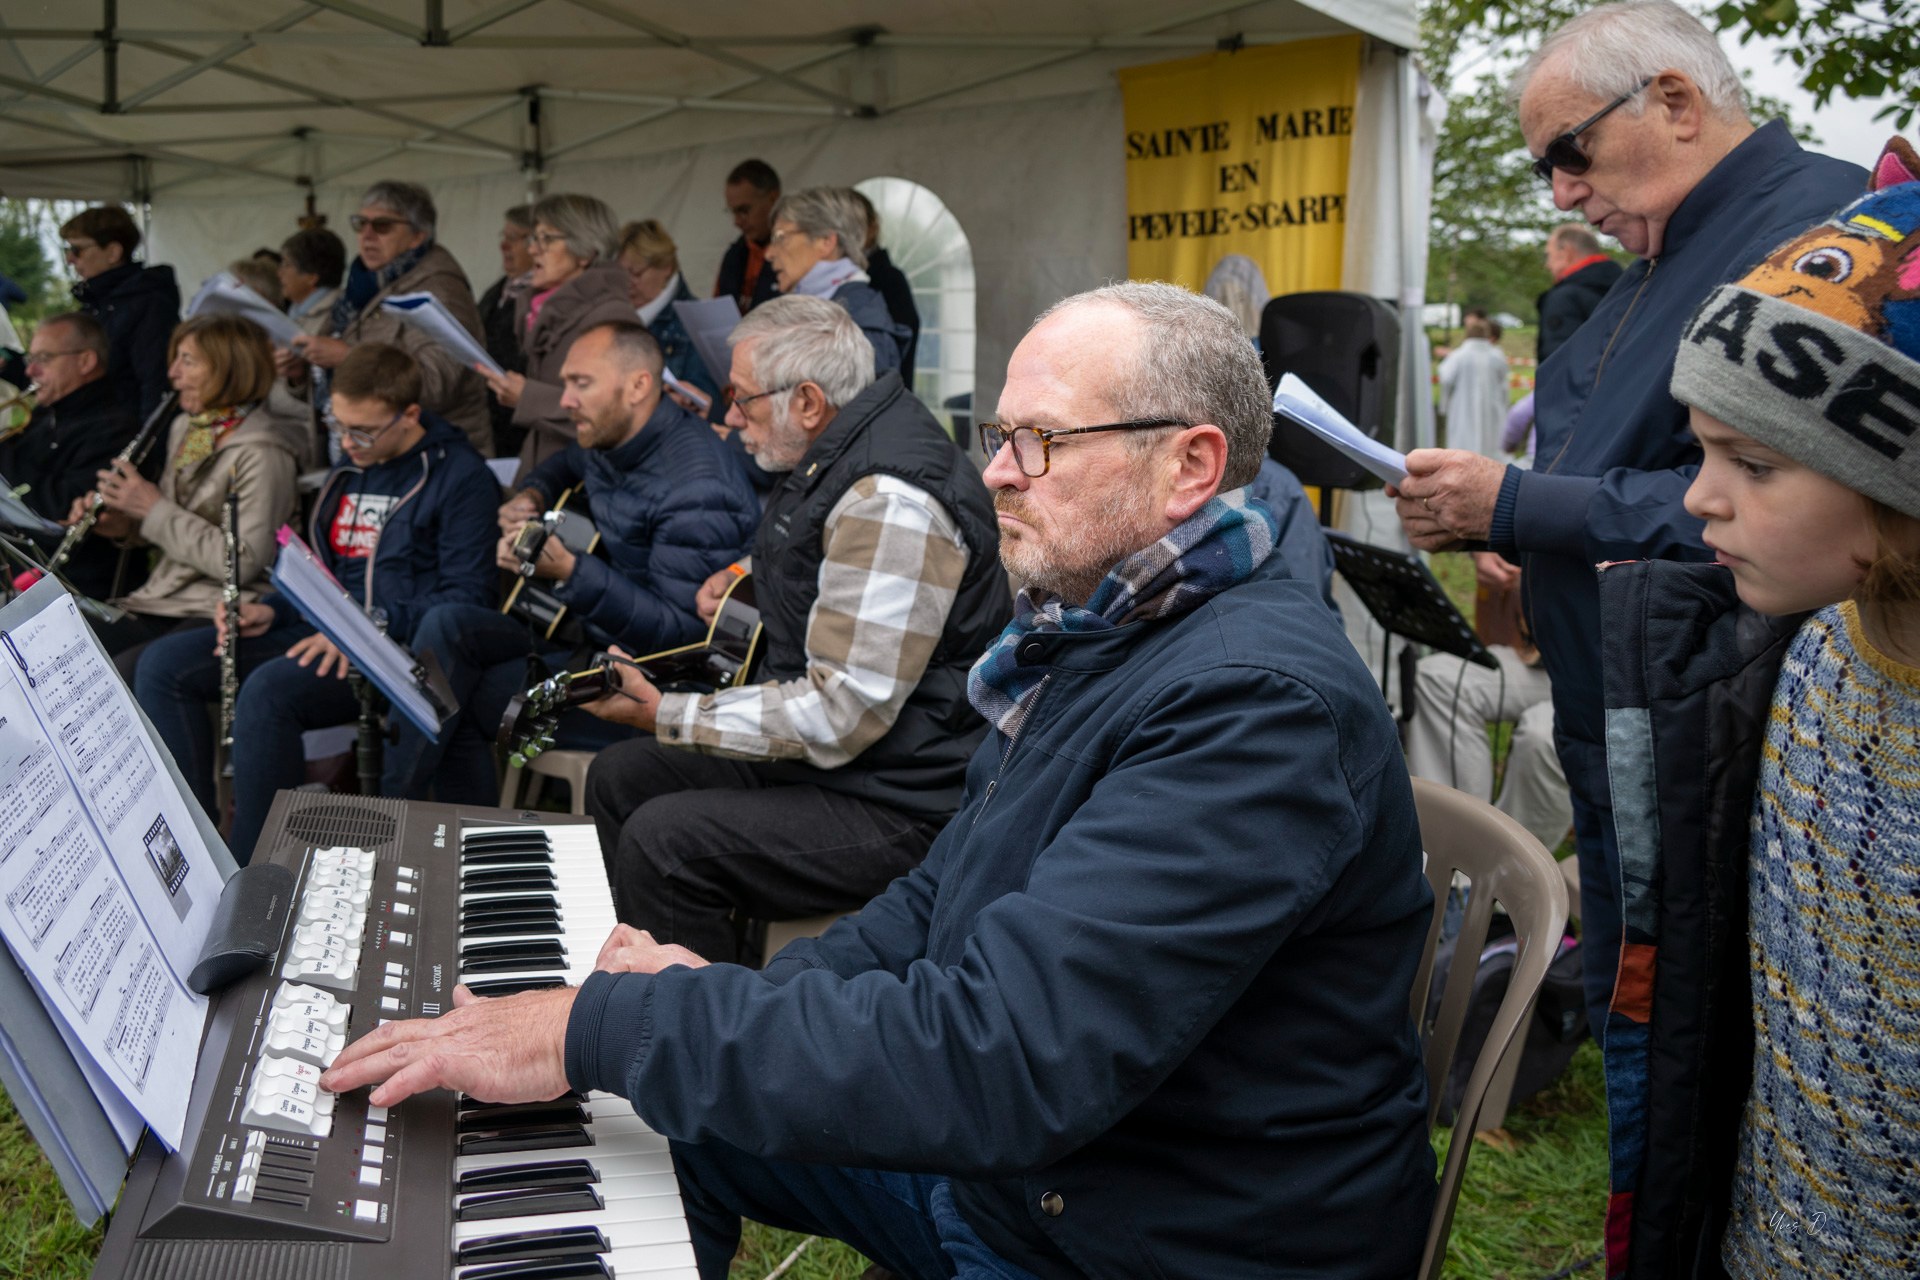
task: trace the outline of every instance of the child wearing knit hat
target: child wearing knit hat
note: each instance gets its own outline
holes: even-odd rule
[[[1783,246],[1741,280],[1714,291],[1687,326],[1674,371],[1672,393],[1688,406],[1705,458],[1685,501],[1747,606],[1764,614],[1811,614],[1794,635],[1774,689],[1751,812],[1724,817],[1749,822],[1748,941],[1754,1048],[1721,1256],[1732,1276],[1920,1275],[1920,157],[1896,138],[1878,161],[1870,193]]]

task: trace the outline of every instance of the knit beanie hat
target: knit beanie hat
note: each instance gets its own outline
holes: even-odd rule
[[[1673,395],[1815,471],[1908,515],[1920,517],[1920,158],[1903,138],[1891,139],[1875,166],[1867,194],[1780,247],[1738,281],[1715,289],[1690,320],[1680,344],[1671,385]]]

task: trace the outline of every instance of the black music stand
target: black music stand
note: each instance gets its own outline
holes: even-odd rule
[[[1402,722],[1410,718],[1413,671],[1418,659],[1413,644],[1422,644],[1493,670],[1499,667],[1495,658],[1422,560],[1415,555],[1362,542],[1329,529],[1324,533],[1333,553],[1336,567],[1384,633],[1381,679],[1383,697],[1387,692],[1392,639],[1397,635],[1410,642],[1401,649]]]

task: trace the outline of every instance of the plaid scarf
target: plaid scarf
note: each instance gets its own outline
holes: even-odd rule
[[[1218,495],[1156,542],[1118,562],[1104,577],[1083,608],[1050,593],[1024,587],[1016,600],[1015,617],[970,670],[968,701],[988,722],[1013,739],[1050,671],[1050,664],[1021,664],[1016,657],[1021,640],[1037,632],[1097,632],[1143,620],[1168,620],[1189,612],[1220,592],[1247,579],[1273,552],[1279,528],[1271,511],[1241,488]]]
[[[223,438],[243,419],[254,406],[246,405],[238,407],[226,407],[204,410],[188,417],[188,429],[174,457],[174,468],[183,473],[208,458]]]

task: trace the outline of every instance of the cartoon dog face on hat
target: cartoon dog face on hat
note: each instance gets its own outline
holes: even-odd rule
[[[1741,287],[1803,307],[1876,337],[1887,337],[1888,305],[1920,298],[1920,160],[1906,141],[1896,137],[1880,157],[1869,192],[1826,221],[1777,249],[1738,283]]]

